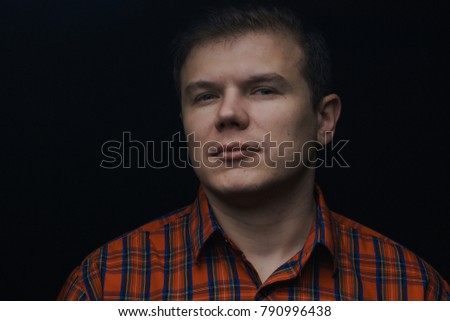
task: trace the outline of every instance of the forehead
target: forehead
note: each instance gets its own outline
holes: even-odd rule
[[[304,60],[304,55],[298,43],[292,37],[276,33],[247,33],[242,35],[231,37],[212,40],[201,44],[192,49],[186,59],[180,74],[181,90],[193,81],[208,80],[215,80],[233,78],[245,78],[257,73],[276,73],[288,76],[294,72],[298,75],[299,71],[299,63]]]

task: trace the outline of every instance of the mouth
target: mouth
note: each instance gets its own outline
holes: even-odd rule
[[[208,152],[208,156],[216,158],[225,161],[235,161],[254,156],[260,151],[260,144],[256,142],[248,142],[244,143],[236,142],[230,142],[232,143],[214,145],[209,148]]]

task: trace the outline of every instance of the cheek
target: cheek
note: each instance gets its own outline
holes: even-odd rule
[[[285,157],[292,159],[293,158],[292,154],[294,153],[303,152],[304,148],[308,146],[309,142],[316,140],[314,122],[310,121],[293,121],[288,124],[286,122],[284,127],[277,127],[280,128],[272,133],[272,138],[276,143],[279,148],[279,152],[278,156],[282,158]]]
[[[195,132],[196,136],[205,135],[209,125],[210,127],[213,123],[213,115],[205,109],[203,110],[195,110],[189,109],[183,112],[182,117],[183,126],[186,134],[190,133]]]
[[[292,127],[297,136],[304,137],[315,137],[315,134],[317,126],[317,121],[315,113],[312,111],[312,107],[308,106],[307,108],[299,112],[296,118],[293,114],[292,121]]]
[[[182,118],[182,122],[185,133],[188,134],[191,132],[192,132],[192,126],[191,126],[193,122],[190,116],[187,112],[183,110],[181,116]]]
[[[186,137],[189,137],[189,140],[194,139],[198,141],[199,140],[199,136],[201,136],[201,132],[200,129],[198,125],[198,121],[196,121],[194,117],[190,116],[183,115],[183,120],[182,118],[183,126]]]
[[[283,114],[275,115],[271,118],[266,121],[271,124],[268,128],[274,135],[281,139],[287,139],[292,141],[308,139],[315,137],[316,125],[316,119],[313,113],[297,111],[297,113],[292,112]]]

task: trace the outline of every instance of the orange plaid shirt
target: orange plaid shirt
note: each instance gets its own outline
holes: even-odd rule
[[[72,273],[58,296],[58,300],[448,300],[450,296],[450,287],[433,268],[409,250],[372,230],[329,210],[319,188],[317,188],[318,208],[315,220],[302,250],[282,265],[263,283],[250,263],[239,249],[225,234],[215,219],[201,187],[194,204],[149,223],[108,243],[88,256]]]

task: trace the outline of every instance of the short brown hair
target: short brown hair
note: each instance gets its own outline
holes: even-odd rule
[[[251,32],[270,32],[287,34],[293,37],[305,54],[305,60],[299,63],[299,69],[307,81],[310,88],[312,105],[316,106],[324,96],[330,93],[332,78],[329,51],[323,36],[315,30],[306,30],[298,17],[292,10],[271,5],[247,5],[211,9],[201,17],[206,18],[195,22],[183,32],[176,37],[172,45],[174,60],[173,76],[177,92],[181,98],[180,77],[181,70],[187,57],[193,48],[213,40],[237,36]]]

